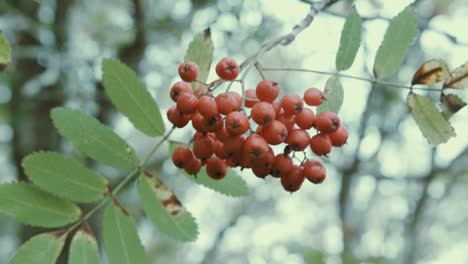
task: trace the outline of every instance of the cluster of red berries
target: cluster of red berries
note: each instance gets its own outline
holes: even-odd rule
[[[346,143],[348,132],[340,123],[339,117],[334,112],[322,112],[316,115],[311,109],[304,107],[304,103],[309,106],[319,106],[325,99],[323,94],[318,88],[308,88],[302,97],[291,93],[278,100],[280,88],[277,82],[270,80],[261,80],[255,89],[246,90],[244,101],[238,93],[230,91],[213,96],[212,91],[216,82],[236,80],[240,70],[236,62],[230,58],[223,58],[216,66],[216,72],[221,80],[199,88],[193,91],[189,82],[197,82],[198,66],[191,62],[182,63],[179,67],[179,75],[183,81],[176,82],[171,88],[170,95],[176,104],[168,110],[167,117],[174,126],[182,128],[190,122],[196,131],[191,140],[191,148],[187,146],[178,146],[172,154],[173,163],[179,168],[183,168],[187,173],[196,175],[205,164],[208,176],[214,179],[221,179],[226,175],[228,167],[250,168],[257,177],[264,178],[269,175],[281,179],[281,183],[285,190],[293,192],[300,188],[305,178],[314,183],[321,183],[325,178],[325,168],[320,162],[306,159],[299,160],[299,165],[294,165],[295,152],[304,152],[308,146],[318,156],[326,155],[334,147],[339,147]],[[281,153],[275,154],[270,145],[280,145],[287,145]],[[242,107],[243,100],[245,108],[251,108],[249,116]],[[308,132],[314,127],[317,132],[311,137]]]

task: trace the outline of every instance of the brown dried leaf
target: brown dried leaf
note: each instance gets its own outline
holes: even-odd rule
[[[452,70],[451,77],[446,80],[443,86],[445,88],[457,88],[459,89],[468,88],[468,62],[467,62],[453,71]]]
[[[417,84],[431,84],[439,82],[450,78],[449,70],[447,64],[443,61],[439,59],[432,59],[423,63],[418,70],[414,75],[412,81],[412,85]]]
[[[447,120],[466,105],[466,104],[461,98],[456,95],[452,94],[449,94],[445,95],[446,94],[442,95],[440,100],[442,105],[442,110],[443,108],[442,114]]]
[[[170,215],[176,215],[180,213],[184,209],[181,203],[170,188],[157,178],[153,178],[154,182],[156,191],[157,198],[159,199],[166,210]]]

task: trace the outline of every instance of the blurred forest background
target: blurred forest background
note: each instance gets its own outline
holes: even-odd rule
[[[140,236],[154,263],[468,263],[468,136],[468,110],[464,108],[450,120],[458,136],[435,148],[430,146],[410,117],[406,103],[407,90],[342,79],[346,97],[339,116],[350,131],[349,145],[331,153],[325,161],[328,173],[326,181],[320,185],[305,184],[300,191],[291,195],[283,191],[280,184],[271,180],[263,181],[246,172],[241,173],[249,184],[250,194],[243,198],[230,198],[184,180],[168,159],[168,149],[157,153],[152,166],[162,171],[162,178],[172,187],[199,224],[200,237],[193,243],[177,243],[159,234],[143,216],[134,188],[127,189],[121,198],[137,219]],[[114,182],[122,176],[119,172],[87,160],[57,135],[49,117],[49,110],[55,106],[66,105],[92,114],[134,145],[138,152],[147,153],[150,139],[132,129],[130,123],[115,111],[103,92],[100,67],[102,57],[117,57],[137,71],[164,113],[172,105],[167,91],[177,79],[177,65],[182,62],[188,43],[196,33],[210,26],[215,47],[214,62],[228,55],[240,62],[257,50],[261,43],[287,32],[308,13],[310,1],[226,0],[5,0],[0,2],[0,28],[12,45],[12,62],[0,76],[0,183],[26,179],[21,167],[22,157],[36,150],[58,150],[77,156]],[[289,45],[276,47],[259,60],[264,66],[299,68],[333,71],[343,20],[354,3],[363,18],[363,42],[349,74],[371,78],[373,59],[390,18],[412,2],[417,13],[419,32],[403,66],[391,82],[408,84],[420,64],[431,58],[443,58],[453,70],[468,60],[468,2],[464,0],[418,0],[414,1],[350,0],[341,1],[317,16],[312,24]],[[12,219],[0,214],[0,263],[7,263],[20,244],[39,230],[15,223]],[[309,87],[323,88],[328,76],[309,73],[265,72],[266,76],[279,82],[284,92],[293,91],[300,94]],[[261,77],[252,70],[247,82],[252,88]],[[92,220],[93,231],[100,238],[99,215]],[[175,135],[174,139],[184,140],[191,133],[187,129]],[[439,100],[437,91],[433,98]]]

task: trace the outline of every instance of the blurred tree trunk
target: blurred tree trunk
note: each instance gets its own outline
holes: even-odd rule
[[[40,89],[35,95],[26,95],[24,90],[26,82],[42,73],[46,69],[38,63],[37,58],[31,57],[23,57],[15,61],[17,70],[12,73],[12,97],[10,103],[11,122],[13,130],[12,155],[13,161],[16,169],[18,180],[23,181],[28,180],[22,169],[21,164],[22,159],[28,154],[34,151],[43,150],[57,150],[60,145],[60,139],[50,120],[49,113],[51,109],[57,106],[63,105],[65,100],[64,96],[63,81],[61,74],[56,82],[51,85],[40,87]],[[57,0],[52,31],[54,35],[56,44],[54,52],[60,53],[64,51],[68,37],[66,24],[67,16],[72,0]],[[40,22],[36,21],[39,4],[26,0],[12,1],[12,5],[26,16],[39,24]],[[18,38],[18,46],[23,46],[28,47],[41,45],[34,33],[24,31],[19,33]],[[30,237],[45,230],[26,226],[23,226],[20,232],[20,236],[21,242],[27,241]]]

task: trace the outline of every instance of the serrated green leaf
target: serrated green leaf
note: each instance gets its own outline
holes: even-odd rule
[[[59,227],[79,220],[81,212],[78,206],[68,201],[48,193],[31,184],[17,182],[15,183],[4,184],[0,185],[0,212],[1,212],[12,217],[18,221],[28,225],[44,227]]]
[[[196,239],[198,234],[198,228],[194,218],[182,205],[175,195],[163,182],[158,179],[149,177],[143,175],[139,177],[138,186],[138,192],[143,209],[148,217],[158,229],[161,233],[165,234],[174,239],[182,241],[192,241]]]
[[[77,202],[94,202],[102,199],[107,190],[107,180],[88,169],[74,159],[68,158],[56,152],[38,152],[27,156],[22,163],[26,175],[37,185],[44,190],[64,198]]]
[[[324,91],[325,101],[321,105],[317,107],[317,113],[324,112],[331,112],[338,113],[340,109],[343,102],[344,93],[341,83],[338,78],[333,76],[328,79]]]
[[[128,213],[114,204],[110,204],[105,211],[103,219],[103,237],[105,249],[110,263],[115,264],[136,264],[134,263],[143,264],[148,263],[148,260],[137,233],[137,229],[134,221]]]
[[[391,20],[386,32],[383,40],[377,52],[374,63],[374,76],[379,79],[384,79],[394,74],[403,62],[408,49],[414,38],[417,32],[416,17],[412,6],[408,6],[395,17]]]
[[[124,64],[117,60],[111,59],[104,59],[102,63],[103,79],[103,83],[106,93],[116,108],[126,116],[137,129],[149,136],[160,136],[164,134],[164,124],[158,106],[143,84],[138,78],[134,71]]]
[[[341,33],[340,43],[336,58],[336,67],[338,71],[346,70],[352,65],[360,45],[361,39],[362,24],[362,20],[356,8],[352,8],[351,12],[346,19]]]
[[[451,72],[450,76],[444,83],[443,87],[446,88],[454,88],[461,89],[468,88],[468,62],[465,63],[465,64],[457,68]]]
[[[442,94],[440,99],[442,108],[442,115],[448,120],[456,113],[460,110],[467,105],[460,97],[454,94]]]
[[[423,134],[429,142],[430,144],[437,145],[447,142],[450,138],[456,135],[453,128],[450,124],[438,110],[434,104],[430,99],[425,96],[418,95],[411,92],[408,96],[407,100],[410,111],[418,126]]]
[[[117,135],[108,127],[103,125],[94,118],[79,111],[60,107],[51,110],[51,115],[54,125],[62,136],[66,138],[74,144],[77,149],[99,162],[120,169],[126,170],[138,166],[139,161],[134,149],[130,146],[122,139]]]
[[[95,237],[90,233],[84,230],[78,230],[75,234],[71,242],[70,249],[68,264],[99,264],[100,262],[99,251],[97,242]]]
[[[4,70],[11,59],[11,48],[8,40],[0,30],[0,72]]]
[[[425,84],[429,85],[448,79],[450,75],[447,64],[443,60],[437,59],[432,59],[423,63],[418,70],[414,75],[412,81],[412,85],[419,84]]]
[[[209,27],[202,32],[198,33],[191,42],[188,47],[185,57],[185,61],[190,61],[195,63],[199,66],[199,71],[197,79],[202,82],[206,82],[208,77],[212,60],[213,52],[213,43],[211,37],[211,32]],[[198,82],[192,82],[192,88],[195,89],[203,85]]]
[[[10,264],[55,264],[58,257],[64,245],[66,236],[59,236],[53,233],[44,233],[35,236],[22,245],[19,249],[16,254],[10,262]]]

